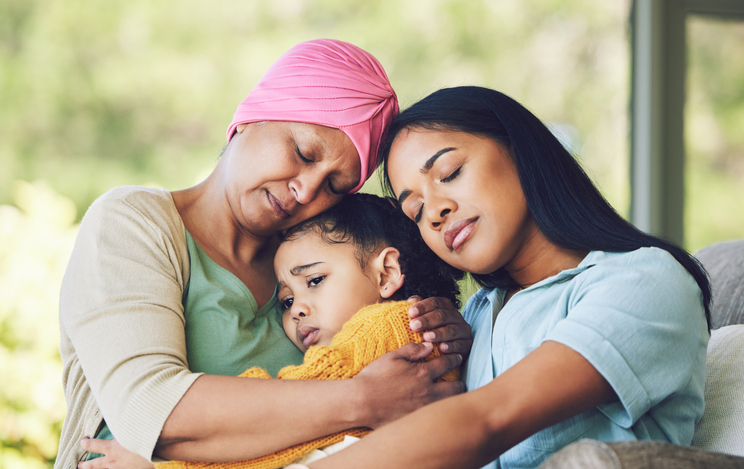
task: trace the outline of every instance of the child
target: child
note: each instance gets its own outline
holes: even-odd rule
[[[365,366],[386,353],[410,343],[422,343],[422,336],[410,330],[408,311],[410,303],[404,300],[412,296],[448,298],[459,308],[457,280],[464,274],[441,261],[421,240],[417,227],[396,208],[395,201],[367,194],[353,194],[345,197],[337,206],[287,231],[275,256],[275,271],[278,282],[278,297],[283,310],[283,326],[288,337],[306,354],[302,365],[285,367],[278,374],[278,379],[351,379]],[[305,456],[319,448],[326,450],[330,444],[336,452],[345,439],[354,441],[371,430],[356,428],[324,437],[251,460],[232,463],[202,463],[171,461],[157,464],[157,469],[194,468],[278,468],[296,461],[309,462]],[[272,378],[264,369],[253,367],[240,376],[255,378]],[[441,378],[450,381],[458,378],[457,369]],[[440,353],[435,346],[430,358]]]

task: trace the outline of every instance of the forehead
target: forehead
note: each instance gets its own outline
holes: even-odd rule
[[[435,130],[416,128],[409,128],[401,131],[396,137],[391,147],[387,162],[387,173],[396,196],[399,196],[404,185],[414,178],[423,176],[426,163],[443,150],[450,148],[457,148],[463,145],[463,140],[469,135],[464,133],[444,130]]]
[[[275,271],[279,275],[282,271],[286,272],[299,265],[307,265],[319,262],[331,263],[349,259],[355,259],[356,249],[353,242],[331,243],[326,242],[318,230],[313,228],[295,238],[281,243],[275,255],[274,261]]]
[[[401,190],[405,190],[407,185],[429,174],[429,170],[439,161],[439,157],[451,153],[461,155],[486,154],[490,156],[508,157],[508,151],[498,142],[486,136],[455,130],[439,129],[410,128],[402,130],[395,139],[391,147],[387,162],[387,174],[394,192],[399,197]]]

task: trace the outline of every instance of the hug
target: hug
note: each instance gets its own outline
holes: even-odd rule
[[[333,435],[364,436],[315,460],[299,459],[312,468],[520,468],[537,467],[566,445],[587,438],[604,442],[650,440],[688,446],[703,411],[711,293],[707,275],[696,259],[674,244],[641,232],[616,213],[568,151],[534,115],[514,100],[489,88],[461,87],[438,90],[399,114],[396,96],[380,63],[363,50],[342,41],[318,40],[297,45],[277,60],[239,107],[227,132],[228,143],[213,172],[199,185],[175,192],[135,187],[114,189],[97,200],[86,213],[62,287],[60,306],[61,348],[68,408],[56,468],[149,467],[183,461],[194,467],[232,467]],[[390,200],[355,194],[380,164]],[[458,313],[455,281],[467,272],[481,288]],[[338,374],[330,373],[371,347],[377,350]],[[357,203],[350,221],[335,208]],[[384,322],[384,333],[358,332]],[[261,370],[253,377],[238,377],[247,369]],[[339,439],[309,449],[323,451]],[[365,204],[383,211],[368,213]],[[363,222],[377,216],[386,222]]]

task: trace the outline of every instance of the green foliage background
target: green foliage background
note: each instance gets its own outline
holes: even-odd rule
[[[373,52],[384,65],[404,107],[443,85],[478,84],[499,89],[523,102],[548,121],[571,126],[592,169],[608,195],[622,207],[626,205],[628,49],[625,35],[627,7],[623,2],[598,2],[571,0],[493,1],[414,0],[369,2],[361,0],[279,0],[268,2],[143,0],[96,2],[85,0],[0,0],[0,120],[3,136],[0,140],[0,202],[9,204],[11,181],[43,179],[75,202],[80,217],[91,201],[110,187],[126,184],[155,184],[175,189],[191,185],[213,167],[235,108],[277,56],[298,42],[319,37],[343,38]]]
[[[629,91],[628,0],[605,2],[578,0],[297,0],[250,1],[140,0],[97,2],[86,0],[0,0],[0,377],[0,468],[50,467],[55,457],[58,434],[65,411],[58,352],[57,301],[59,286],[80,218],[91,201],[113,186],[135,184],[181,189],[202,180],[214,166],[234,109],[277,56],[298,42],[324,36],[350,41],[373,53],[383,63],[404,107],[440,87],[469,84],[492,87],[513,96],[550,124],[577,156],[611,202],[625,215],[628,205],[628,97]],[[701,22],[691,57],[691,116],[704,130],[687,134],[692,155],[688,176],[697,196],[688,199],[688,247],[697,248],[723,237],[744,237],[741,206],[744,196],[741,131],[744,120],[744,70],[734,68],[712,80],[704,71],[741,52],[743,33],[735,27],[724,42],[717,36],[720,24]],[[375,180],[363,190],[377,192]]]

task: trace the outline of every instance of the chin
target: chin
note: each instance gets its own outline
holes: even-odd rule
[[[484,265],[480,262],[473,262],[469,263],[465,262],[461,262],[458,264],[465,264],[463,265],[456,265],[451,263],[452,266],[458,269],[471,274],[480,275],[487,275],[493,273],[501,267],[500,265],[495,266],[491,265]]]

